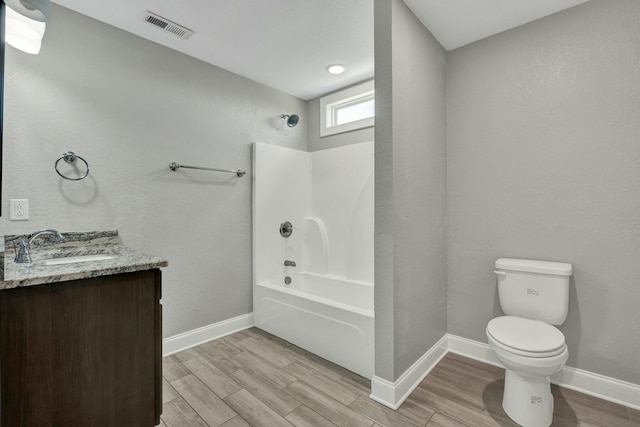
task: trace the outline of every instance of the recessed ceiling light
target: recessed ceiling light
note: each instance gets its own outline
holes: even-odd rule
[[[343,65],[339,64],[334,64],[330,65],[326,68],[329,73],[337,75],[342,73],[345,71],[345,67]]]

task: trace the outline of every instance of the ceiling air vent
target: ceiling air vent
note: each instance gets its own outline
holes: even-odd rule
[[[143,19],[146,22],[153,25],[178,37],[187,40],[193,33],[193,31],[189,29],[164,18],[151,12],[147,11]]]

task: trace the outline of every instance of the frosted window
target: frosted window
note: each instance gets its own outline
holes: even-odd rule
[[[320,101],[320,111],[321,117],[320,136],[326,136],[374,126],[375,112],[375,97],[374,82],[370,81],[321,98]]]
[[[375,101],[372,94],[371,99],[366,99],[340,106],[334,109],[335,119],[335,125],[339,125],[365,119],[374,117],[375,113]]]

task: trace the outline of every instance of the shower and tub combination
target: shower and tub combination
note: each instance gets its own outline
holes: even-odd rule
[[[261,143],[254,143],[253,162],[253,178],[254,320],[256,326],[367,378],[373,377],[374,361],[374,313],[373,298],[374,254],[373,250],[374,192],[374,148],[373,141],[309,153]]]

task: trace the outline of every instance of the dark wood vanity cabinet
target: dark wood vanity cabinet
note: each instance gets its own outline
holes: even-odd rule
[[[161,273],[159,269],[4,290],[0,291],[0,418],[2,427],[33,426],[69,427],[128,426],[152,427],[158,424],[161,411],[162,370],[161,365]]]

